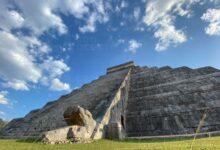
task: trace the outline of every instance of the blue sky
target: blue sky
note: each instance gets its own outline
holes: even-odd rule
[[[220,0],[214,0],[141,0],[137,1],[129,0],[84,0],[80,1],[76,0],[41,0],[35,1],[25,0],[21,1],[17,0],[0,0],[0,117],[8,120],[23,116],[33,109],[40,108],[49,101],[54,100],[76,88],[78,88],[106,73],[106,68],[112,66],[132,60],[138,65],[143,66],[164,66],[168,65],[173,67],[186,66],[194,68],[206,66],[211,66],[220,68]]]

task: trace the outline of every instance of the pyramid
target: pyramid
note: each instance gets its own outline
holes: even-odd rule
[[[66,95],[60,97],[58,100],[47,103],[43,108],[31,111],[25,117],[12,120],[2,131],[4,138],[14,138],[18,139],[25,138],[39,138],[46,132],[68,129],[64,131],[69,132],[69,126],[82,126],[82,123],[77,125],[77,120],[66,120],[64,113],[67,109],[71,110],[70,106],[75,109],[79,108],[91,116],[96,123],[89,136],[90,139],[111,138],[121,139],[128,138],[144,138],[165,137],[194,136],[197,131],[199,135],[204,136],[213,134],[214,135],[218,134],[220,130],[220,70],[210,67],[205,67],[196,69],[192,69],[187,67],[172,68],[168,66],[162,67],[144,67],[136,66],[133,61],[109,68],[106,74],[74,91]],[[75,121],[75,125],[70,123]]]

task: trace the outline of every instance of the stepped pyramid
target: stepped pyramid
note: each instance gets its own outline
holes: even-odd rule
[[[200,125],[200,134],[218,134],[220,130],[220,70],[210,67],[205,67],[196,69],[192,69],[187,67],[172,68],[168,66],[159,68],[155,67],[143,67],[135,66],[133,61],[127,63],[112,67],[107,69],[107,73],[90,83],[85,85],[79,89],[73,91],[69,94],[62,96],[57,100],[46,104],[43,108],[32,111],[23,118],[15,119],[10,122],[3,130],[3,134],[5,138],[39,138],[45,131],[55,131],[70,126],[63,116],[64,112],[71,106],[79,106],[89,112],[97,124],[92,131],[90,138],[94,139],[107,138],[144,138],[153,137],[186,136],[195,134],[196,130]]]

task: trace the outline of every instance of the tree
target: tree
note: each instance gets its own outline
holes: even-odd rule
[[[2,119],[0,117],[0,131],[1,133],[1,129],[8,123],[6,122]]]

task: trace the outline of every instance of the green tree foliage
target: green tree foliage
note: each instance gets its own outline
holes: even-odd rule
[[[8,123],[6,122],[2,119],[0,117],[0,133],[1,135],[1,131],[3,127]]]

